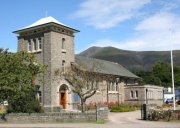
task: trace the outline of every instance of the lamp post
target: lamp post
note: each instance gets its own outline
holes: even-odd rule
[[[173,64],[173,60],[172,47],[171,34],[171,29],[169,29],[170,38],[171,48],[171,67],[172,79],[173,93],[173,106],[174,110],[176,110],[175,101],[175,97],[174,84],[174,77]]]

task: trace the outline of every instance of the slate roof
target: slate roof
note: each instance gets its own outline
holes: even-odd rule
[[[57,25],[63,26],[67,28],[71,29],[77,32],[79,32],[79,30],[74,29],[60,22],[54,18],[50,16],[43,18],[28,26],[15,31],[14,32],[14,33],[18,33],[20,31],[28,29],[33,28],[40,26],[49,24],[53,23]]]
[[[87,68],[87,70],[92,70],[93,65],[95,65],[94,72],[102,73],[103,74],[107,74],[119,76],[134,78],[139,79],[141,78],[137,76],[122,66],[116,63],[102,60],[91,58],[81,56],[77,55],[75,57],[75,61],[76,63],[81,65],[85,68]]]

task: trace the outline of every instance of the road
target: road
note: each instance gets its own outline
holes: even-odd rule
[[[180,128],[180,123],[161,122],[149,121],[147,121],[141,120],[140,115],[140,111],[136,111],[134,112],[116,113],[109,113],[109,119],[108,123],[104,124],[99,124],[81,123],[70,123],[64,124],[66,123],[54,124],[0,124],[0,127],[3,128]]]

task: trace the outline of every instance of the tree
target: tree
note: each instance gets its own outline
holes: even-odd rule
[[[158,62],[153,66],[153,70],[149,72],[143,71],[133,72],[137,75],[143,79],[143,83],[146,84],[160,85],[166,87],[171,87],[172,85],[171,66],[167,63],[163,62]],[[174,72],[175,86],[180,86],[180,66],[174,66]]]
[[[12,53],[7,50],[0,49],[0,95],[0,100],[1,102],[5,100],[7,100],[9,104],[10,107],[11,103],[14,103],[16,99],[23,99],[22,97],[32,96],[32,92],[35,92],[36,89],[34,79],[39,76],[43,73],[44,73],[46,66],[44,65],[38,64],[33,54],[25,53],[27,52],[22,52]]]
[[[164,62],[157,62],[153,67],[152,74],[153,72],[154,76],[158,77],[160,79],[161,83],[161,85],[165,86],[163,87],[167,87],[171,86],[172,79],[171,74],[171,69],[169,64]]]
[[[95,94],[97,90],[99,85],[98,85],[103,79],[103,75],[99,74],[100,73],[93,72],[94,67],[92,67],[92,69],[88,71],[82,66],[74,64],[71,66],[66,68],[65,71],[60,70],[56,70],[55,73],[56,78],[58,79],[58,75],[61,79],[65,79],[65,80],[70,83],[72,90],[74,93],[78,94],[79,97],[81,101],[81,110],[83,114],[85,111],[85,104],[86,100]]]

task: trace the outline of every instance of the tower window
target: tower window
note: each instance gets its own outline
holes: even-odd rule
[[[63,60],[62,63],[62,70],[64,73],[65,69],[65,60]]]
[[[62,49],[65,49],[65,38],[62,38]]]
[[[31,42],[32,41],[28,40],[28,51],[32,51],[32,47]]]
[[[39,49],[42,49],[42,43],[41,38],[37,39],[39,40]]]
[[[37,50],[36,41],[36,39],[33,39],[34,46],[34,50]]]

